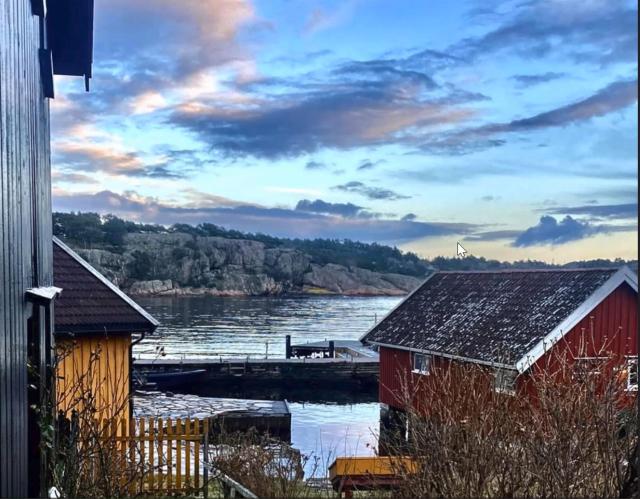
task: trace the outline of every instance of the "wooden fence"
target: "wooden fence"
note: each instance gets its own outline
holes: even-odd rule
[[[119,420],[110,419],[102,421],[103,435],[110,441],[123,477],[131,494],[162,493],[166,494],[185,493],[193,493],[204,487],[205,496],[208,471],[206,464],[209,426],[207,420],[184,418],[158,418],[123,419]]]

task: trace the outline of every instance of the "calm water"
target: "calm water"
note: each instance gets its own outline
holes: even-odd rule
[[[243,357],[247,355],[254,357],[265,357],[267,340],[269,357],[284,357],[285,334],[291,334],[293,344],[328,339],[357,339],[401,300],[396,297],[262,297],[240,298],[200,297],[171,297],[138,299],[137,301],[162,323],[157,331],[134,350],[136,357],[153,358],[156,345],[164,346],[167,357]],[[312,470],[316,461],[321,475],[336,455],[372,455],[376,446],[380,406],[376,403],[337,404],[333,403],[307,403],[290,401],[292,416],[292,444],[306,455],[313,456],[305,468],[309,474]]]
[[[164,346],[167,358],[194,357],[264,357],[268,351],[269,357],[285,357],[285,336],[290,333],[293,344],[330,339],[357,339],[401,300],[396,297],[305,297],[182,297],[138,298],[137,302],[160,321],[161,325],[156,332],[134,348],[134,356],[145,358],[155,358],[154,350],[157,345]]]
[[[326,472],[328,467],[337,456],[368,456],[373,455],[377,446],[377,437],[379,429],[379,403],[364,403],[343,405],[314,403],[289,403],[292,416],[292,444],[304,454],[309,457],[305,467],[306,475],[323,476]]]

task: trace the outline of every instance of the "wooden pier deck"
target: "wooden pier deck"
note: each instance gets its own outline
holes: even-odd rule
[[[360,358],[379,359],[379,354],[370,348],[366,347],[358,340],[334,340],[330,341],[326,340],[325,341],[313,342],[291,345],[290,350],[291,356],[296,357],[306,357],[315,354],[329,354],[332,350],[336,358],[347,359]]]
[[[379,361],[377,357],[354,356],[347,358],[338,357],[332,358],[253,359],[249,358],[237,359],[224,358],[194,359],[161,359],[153,360],[135,359],[134,368],[139,374],[203,370],[197,382],[190,383],[191,386],[176,388],[176,392],[185,391],[191,394],[195,389],[196,393],[207,392],[207,387],[211,388],[212,393],[224,393],[226,389],[273,389],[298,387],[349,390],[376,389],[378,381]]]
[[[186,418],[208,419],[212,432],[220,432],[223,427],[225,432],[245,431],[254,427],[259,433],[267,433],[284,441],[290,442],[291,436],[291,414],[286,400],[261,400],[203,397],[187,394],[168,394],[160,392],[143,392],[136,394],[133,398],[134,416],[139,417]]]

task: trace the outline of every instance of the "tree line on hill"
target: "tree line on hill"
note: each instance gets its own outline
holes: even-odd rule
[[[424,276],[433,270],[497,270],[504,269],[617,267],[627,263],[637,272],[637,260],[627,261],[618,258],[614,260],[602,259],[571,262],[561,265],[533,260],[506,262],[470,255],[464,258],[438,256],[432,259],[424,259],[411,252],[404,252],[395,247],[372,243],[366,243],[344,239],[310,239],[284,238],[258,233],[246,233],[208,223],[202,223],[197,225],[175,224],[168,227],[156,224],[145,224],[124,220],[112,214],[102,216],[96,213],[86,212],[69,213],[55,212],[53,216],[53,234],[74,246],[82,248],[101,248],[121,253],[126,249],[126,235],[133,233],[147,233],[160,234],[183,233],[197,236],[258,241],[269,247],[280,247],[293,248],[308,254],[314,263],[323,264],[332,263],[347,266],[355,266],[378,272],[396,273],[420,277]]]

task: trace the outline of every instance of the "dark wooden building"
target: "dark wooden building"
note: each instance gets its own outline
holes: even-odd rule
[[[494,373],[492,390],[507,394],[531,395],[531,384],[527,381],[539,370],[555,370],[559,358],[572,363],[579,362],[588,367],[614,357],[619,364],[630,398],[636,397],[638,386],[638,338],[637,275],[625,266],[621,269],[503,271],[491,272],[436,272],[361,339],[379,348],[380,357],[379,399],[382,405],[383,421],[395,421],[407,404],[406,393],[409,386],[417,396],[410,403],[420,410],[430,404],[419,387],[429,383],[437,385],[439,373],[463,363],[480,365]]]
[[[0,497],[21,497],[41,494],[44,481],[40,480],[44,463],[40,460],[38,427],[35,414],[29,409],[30,405],[39,403],[50,377],[46,364],[51,352],[52,314],[53,300],[60,291],[53,287],[51,237],[49,109],[48,99],[54,96],[53,73],[84,76],[87,82],[91,74],[93,0],[1,0],[0,5]],[[29,393],[29,384],[39,387]]]

